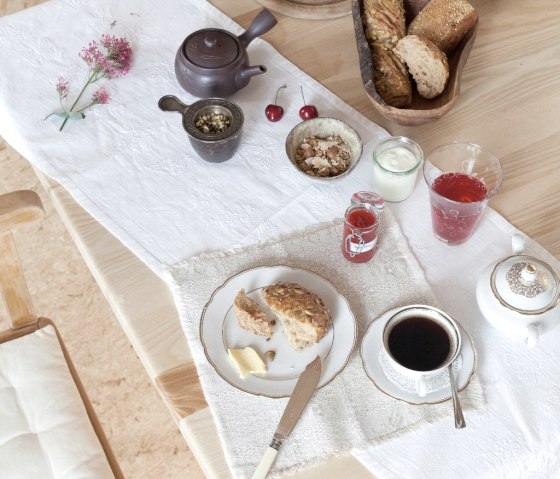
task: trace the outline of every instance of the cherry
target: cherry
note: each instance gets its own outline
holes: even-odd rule
[[[305,98],[303,93],[303,89],[301,86],[301,92],[304,104],[304,106],[300,108],[299,113],[300,118],[303,120],[307,120],[318,117],[318,112],[317,108],[313,105],[310,105],[306,104]]]
[[[286,85],[281,85],[283,86],[279,87],[276,93],[275,100],[274,104],[270,104],[266,106],[265,110],[265,114],[268,120],[272,122],[276,122],[280,120],[283,116],[284,111],[282,107],[277,104],[277,100],[279,92],[282,88],[286,88]]]

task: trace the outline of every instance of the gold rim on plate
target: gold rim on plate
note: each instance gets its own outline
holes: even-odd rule
[[[283,398],[290,397],[291,393],[277,395],[273,395],[250,391],[232,382],[222,374],[219,368],[211,358],[207,345],[204,340],[203,331],[205,316],[208,308],[212,303],[217,293],[225,287],[231,281],[238,277],[251,271],[262,269],[284,268],[295,271],[301,271],[312,275],[327,283],[345,303],[348,313],[352,320],[354,328],[354,333],[351,346],[346,357],[340,366],[325,383],[317,387],[318,390],[331,383],[344,369],[348,363],[352,354],[356,347],[358,332],[357,322],[348,302],[346,298],[330,280],[315,272],[302,268],[294,267],[283,264],[275,264],[248,268],[237,273],[229,277],[219,286],[215,289],[204,307],[200,317],[199,336],[206,358],[220,377],[229,384],[235,388],[241,391],[252,395],[273,398]],[[333,331],[333,342],[330,346],[326,358],[330,353],[334,343],[334,328]],[[288,379],[292,381],[298,378]],[[266,380],[265,377],[260,379]]]

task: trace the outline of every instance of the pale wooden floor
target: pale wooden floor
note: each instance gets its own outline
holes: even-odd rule
[[[32,189],[40,194],[47,212],[46,219],[40,224],[29,226],[16,232],[16,240],[37,314],[54,319],[59,328],[126,477],[137,479],[152,478],[179,478],[200,479],[204,477],[171,417],[110,309],[27,161],[18,154],[0,138],[0,194],[19,189]],[[0,15],[5,15],[38,4],[41,0],[0,0]],[[6,329],[6,323],[0,319],[0,329]]]

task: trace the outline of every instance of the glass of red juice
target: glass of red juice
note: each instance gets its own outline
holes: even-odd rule
[[[378,195],[372,194],[380,199],[381,203],[380,205],[375,204],[368,199],[363,200],[358,196],[368,192],[360,192],[355,194],[352,200],[352,204],[346,211],[343,231],[342,248],[342,254],[348,260],[355,263],[363,263],[372,259],[375,255],[377,251],[377,242],[380,217],[384,206],[383,201]]]
[[[426,159],[423,169],[424,177],[429,188],[433,230],[436,237],[449,245],[458,245],[469,239],[475,230],[489,199],[495,195],[501,186],[503,178],[503,171],[499,160],[492,154],[481,146],[470,143],[461,143],[457,142],[439,146],[430,153]]]

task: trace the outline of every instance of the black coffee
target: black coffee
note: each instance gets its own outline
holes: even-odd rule
[[[400,364],[409,369],[419,371],[427,371],[435,369],[445,361],[449,354],[451,345],[448,334],[444,328],[433,320],[421,317],[411,317],[403,320],[396,325],[389,334],[388,343],[389,350],[394,359]]]

